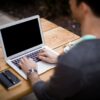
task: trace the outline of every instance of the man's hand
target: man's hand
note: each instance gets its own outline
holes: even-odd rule
[[[48,63],[55,64],[57,63],[57,59],[58,55],[56,55],[56,54],[49,51],[45,49],[41,51],[38,56],[40,60],[41,60]]]
[[[23,58],[22,58],[19,64],[23,71],[27,74],[30,68],[31,69],[33,68],[36,69],[37,65],[33,60],[34,59],[29,58],[29,59],[25,57]]]
[[[29,70],[33,68],[34,69],[36,69],[37,65],[33,60],[34,59],[29,58],[29,59],[25,57],[23,58],[22,58],[19,64],[23,71],[27,74],[29,71]],[[32,85],[32,86],[36,83],[40,81],[40,79],[38,75],[38,73],[31,73],[29,77],[28,75],[28,78],[30,81]]]

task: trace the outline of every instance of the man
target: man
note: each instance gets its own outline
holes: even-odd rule
[[[24,72],[27,74],[30,81],[32,85],[34,93],[36,94],[39,100],[77,100],[94,99],[92,100],[100,99],[100,38],[100,10],[99,3],[100,5],[100,0],[69,0],[69,1],[73,16],[80,22],[81,26],[82,33],[83,37],[89,35],[93,37],[95,38],[93,38],[87,39],[77,44],[68,52],[58,57],[54,55],[49,55],[47,51],[45,50],[41,51],[39,55],[39,59],[49,63],[55,63],[56,65],[55,71],[54,74],[51,79],[47,82],[46,83],[41,80],[38,75],[36,69],[37,66],[35,62],[31,59],[23,58],[20,63],[20,65]]]

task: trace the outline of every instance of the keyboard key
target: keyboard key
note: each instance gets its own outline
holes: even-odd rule
[[[38,57],[38,52],[39,54],[40,50],[37,51],[30,54],[26,55],[27,58],[32,58],[35,62],[39,62],[40,60]],[[21,59],[20,57],[19,59],[17,59],[11,62],[14,64],[20,69],[22,68],[19,66],[19,63]]]

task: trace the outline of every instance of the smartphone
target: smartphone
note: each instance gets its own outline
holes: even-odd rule
[[[9,70],[8,69],[3,71],[0,73],[0,82],[5,88],[9,90],[21,84],[21,80]]]

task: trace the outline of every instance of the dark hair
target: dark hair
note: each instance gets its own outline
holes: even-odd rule
[[[87,4],[91,9],[96,16],[99,17],[100,17],[100,0],[77,0],[77,5],[78,5],[83,2]]]

